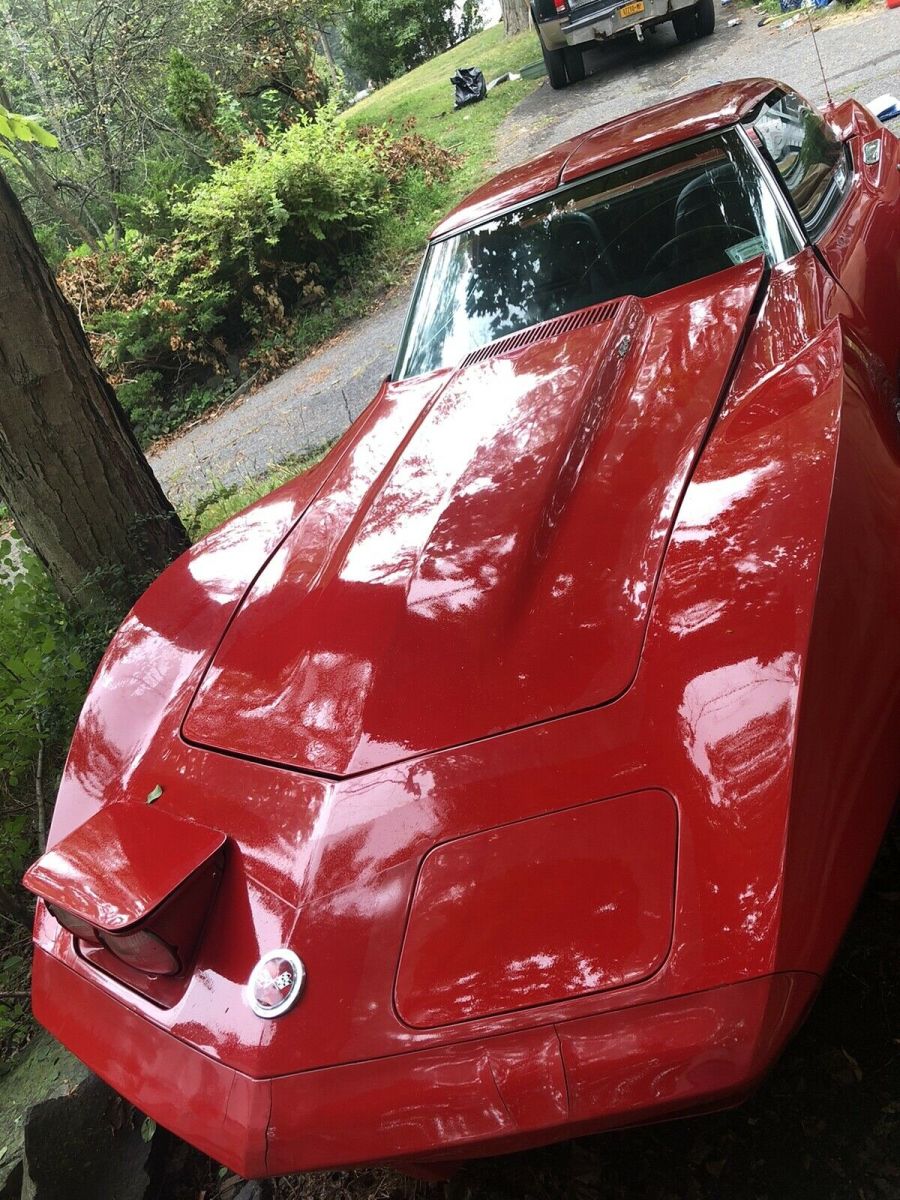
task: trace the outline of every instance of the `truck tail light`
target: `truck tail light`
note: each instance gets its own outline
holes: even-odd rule
[[[566,13],[567,7],[567,0],[554,0],[554,6],[557,13],[561,15]]]

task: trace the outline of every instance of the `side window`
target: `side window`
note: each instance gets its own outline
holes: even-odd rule
[[[823,230],[839,207],[849,187],[850,176],[844,147],[821,117],[796,95],[788,93],[764,104],[753,125],[765,149],[781,176],[809,235],[813,237]]]

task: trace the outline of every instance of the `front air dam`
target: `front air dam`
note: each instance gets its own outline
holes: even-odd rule
[[[675,1110],[725,1106],[740,1100],[755,1086],[804,1015],[820,982],[817,976],[799,972],[772,975],[615,1012],[367,1061],[266,1079],[253,1079],[185,1044],[38,948],[34,960],[34,1009],[38,1019],[122,1095],[141,1099],[141,1108],[157,1122],[247,1178],[356,1164],[450,1160],[514,1151],[568,1136],[658,1119]],[[115,1024],[121,1032],[114,1049],[96,1031]]]

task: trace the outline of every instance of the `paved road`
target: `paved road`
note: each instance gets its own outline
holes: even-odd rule
[[[825,104],[826,96],[813,41],[805,16],[794,27],[783,31],[775,24],[758,28],[755,14],[741,9],[739,28],[726,26],[733,10],[731,5],[718,9],[715,35],[686,46],[679,46],[669,23],[642,44],[623,41],[591,51],[585,62],[590,74],[584,84],[555,93],[546,85],[524,100],[513,113],[507,139],[499,139],[504,148],[501,165],[510,165],[606,120],[717,81],[754,76],[770,76],[784,80],[817,104]],[[900,12],[885,9],[863,17],[847,18],[821,29],[816,37],[834,100],[853,95],[864,101],[886,92],[900,92]]]
[[[392,293],[375,313],[351,326],[334,342],[223,413],[192,428],[150,458],[165,489],[176,501],[191,501],[218,483],[230,484],[261,473],[271,464],[336,436],[362,410],[391,366],[408,299],[408,284]],[[586,60],[589,76],[583,83],[556,93],[545,83],[512,112],[497,142],[503,148],[497,167],[510,165],[604,121],[715,81],[754,75],[771,75],[786,80],[819,104],[826,96],[806,19],[788,30],[757,26],[755,17],[744,9],[739,27],[727,27],[732,6],[719,9],[717,30],[710,39],[679,47],[668,24],[641,45],[629,41],[592,51]],[[855,95],[864,100],[888,91],[900,94],[900,11],[883,10],[822,28],[817,39],[834,98]]]

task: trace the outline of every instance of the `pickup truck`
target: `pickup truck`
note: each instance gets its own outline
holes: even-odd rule
[[[531,11],[539,36],[551,87],[559,89],[585,78],[583,53],[592,43],[633,33],[642,41],[644,32],[665,21],[672,21],[677,39],[681,43],[712,34],[715,24],[714,0],[622,0],[614,4],[606,0],[532,0]]]

